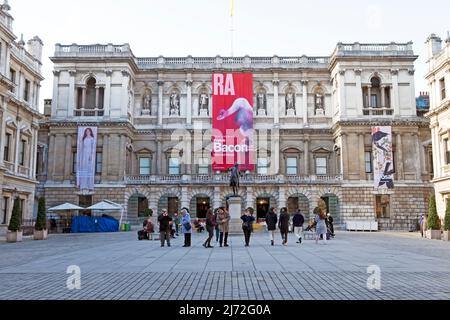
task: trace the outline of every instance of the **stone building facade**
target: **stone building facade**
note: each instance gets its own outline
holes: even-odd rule
[[[434,167],[434,177],[433,181],[435,188],[437,208],[439,216],[444,220],[446,204],[450,199],[450,37],[446,39],[444,45],[442,45],[442,40],[433,34],[427,39],[428,51],[428,73],[425,75],[429,85],[430,111],[426,116],[430,119],[434,155],[433,159]]]
[[[23,37],[19,42],[12,29],[13,17],[9,14],[10,6],[6,2],[0,6],[0,232],[5,232],[11,216],[14,198],[19,197],[22,211],[22,219],[24,223],[33,218],[33,214],[37,182],[35,173],[36,165],[36,157],[39,122],[41,115],[38,110],[40,83],[43,79],[41,72],[42,42],[37,36],[25,43]]]
[[[128,214],[126,219],[133,223],[149,207],[155,210],[167,208],[172,212],[188,206],[194,216],[203,217],[206,207],[224,205],[230,193],[228,174],[211,171],[212,72],[246,71],[254,74],[255,135],[257,142],[257,170],[243,175],[240,192],[244,207],[255,207],[262,218],[269,207],[288,207],[291,212],[298,208],[309,215],[322,197],[338,224],[351,220],[378,220],[381,229],[408,230],[415,227],[419,216],[426,211],[428,198],[433,189],[430,180],[431,166],[428,155],[431,143],[427,119],[417,116],[415,104],[414,71],[415,56],[411,44],[345,44],[339,43],[332,54],[326,57],[233,57],[139,58],[134,56],[129,45],[56,45],[54,57],[54,92],[52,101],[47,102],[46,118],[40,125],[39,143],[46,160],[39,169],[40,193],[46,196],[48,207],[68,201],[85,205],[108,199],[124,205]],[[382,192],[375,189],[373,179],[371,126],[392,125],[396,166],[394,190]],[[82,194],[75,187],[75,165],[77,126],[98,125],[96,185],[93,194]],[[179,108],[173,108],[173,99],[177,99]]]

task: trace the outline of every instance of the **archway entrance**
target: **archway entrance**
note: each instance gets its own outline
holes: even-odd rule
[[[265,219],[268,212],[270,208],[275,206],[276,202],[275,198],[272,195],[264,193],[263,194],[259,194],[256,198],[256,207],[255,205],[256,211],[257,219]]]
[[[303,215],[307,218],[310,216],[309,201],[307,197],[305,195],[301,194],[294,194],[288,198],[287,205],[288,211],[290,215],[295,214],[297,210],[300,210]]]
[[[179,213],[180,209],[180,203],[179,199],[176,195],[168,194],[163,196],[159,199],[158,206],[158,215],[163,211],[161,210],[166,209],[171,216],[175,213]]]
[[[340,221],[339,199],[335,194],[334,194],[326,194],[320,198],[325,201],[327,208],[327,212],[330,213],[334,220],[334,224],[338,224],[342,221]]]
[[[211,201],[209,196],[204,194],[200,194],[192,198],[190,204],[190,210],[191,216],[200,219],[205,219],[206,217],[207,212],[210,208],[210,205]]]
[[[136,193],[138,194],[134,194],[129,198],[128,203],[128,217],[132,218],[136,218],[145,217],[146,215],[146,211],[149,207],[148,199],[144,196],[144,195]]]

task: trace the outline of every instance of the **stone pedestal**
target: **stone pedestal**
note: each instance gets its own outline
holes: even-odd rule
[[[201,117],[208,117],[209,115],[209,114],[208,110],[204,109],[201,109],[199,115]]]
[[[229,209],[229,213],[231,218],[230,223],[230,234],[233,235],[239,234],[239,235],[243,234],[242,227],[242,222],[241,218],[242,214],[242,201],[241,197],[235,196],[237,197],[231,197],[228,201]]]
[[[292,117],[293,117],[297,114],[295,114],[295,110],[293,109],[288,109],[287,112],[287,116]]]

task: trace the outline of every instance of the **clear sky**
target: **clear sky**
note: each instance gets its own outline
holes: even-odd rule
[[[44,42],[44,75],[46,79],[42,84],[41,100],[52,97],[52,62],[47,58],[53,54],[55,43],[67,44],[76,43],[80,44],[111,43],[118,44],[129,43],[136,56],[200,56],[231,55],[230,22],[231,0],[37,0],[9,0],[15,20],[12,28],[19,38],[22,32],[26,41],[37,34]],[[424,79],[426,56],[425,41],[429,34],[435,33],[444,39],[450,27],[450,1],[387,0],[369,1],[347,0],[334,1],[330,0],[235,0],[235,39],[234,56],[280,55],[331,55],[337,42],[404,42],[413,41],[415,53],[420,56],[416,63],[416,91],[426,91],[427,87]]]

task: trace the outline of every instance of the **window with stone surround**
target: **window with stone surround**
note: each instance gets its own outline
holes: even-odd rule
[[[29,80],[25,80],[24,95],[24,100],[28,102],[30,102],[30,94],[31,82]]]
[[[76,151],[72,151],[72,174],[76,174],[77,164],[77,153]]]
[[[198,174],[203,175],[208,175],[209,173],[209,159],[207,158],[201,158],[199,159],[198,170]]]
[[[316,171],[316,175],[327,175],[328,173],[328,164],[327,166],[328,159],[325,157],[317,157],[316,159],[315,157]]]
[[[260,175],[267,175],[268,173],[269,166],[269,162],[267,158],[258,158],[257,163],[257,173]]]
[[[150,157],[140,157],[139,160],[139,174],[142,175],[150,175],[151,173],[151,161]]]
[[[447,137],[447,139],[444,139],[444,147],[445,153],[444,157],[446,158],[444,160],[447,166],[448,165],[450,164],[450,141]]]
[[[21,140],[19,151],[19,164],[20,166],[24,166],[25,162],[25,158],[26,142],[27,144],[26,140]]]
[[[390,196],[388,195],[377,195],[376,198],[376,211],[377,219],[391,218],[390,217]]]
[[[446,97],[445,83],[445,79],[443,78],[439,80],[440,90],[440,95],[441,100],[444,100]]]
[[[288,157],[286,160],[286,174],[289,175],[298,175],[298,158],[296,157]]]
[[[8,162],[10,161],[10,157],[11,139],[11,135],[10,133],[6,133],[4,149],[4,158],[3,160]]]
[[[103,162],[102,152],[97,152],[96,155],[96,161],[95,170],[95,174],[101,174],[102,172],[102,160]]]
[[[180,175],[180,160],[181,159],[172,157],[168,159],[169,165],[169,175]]]
[[[373,169],[372,162],[372,152],[370,151],[366,151],[365,154],[365,172],[368,173],[372,173]]]

